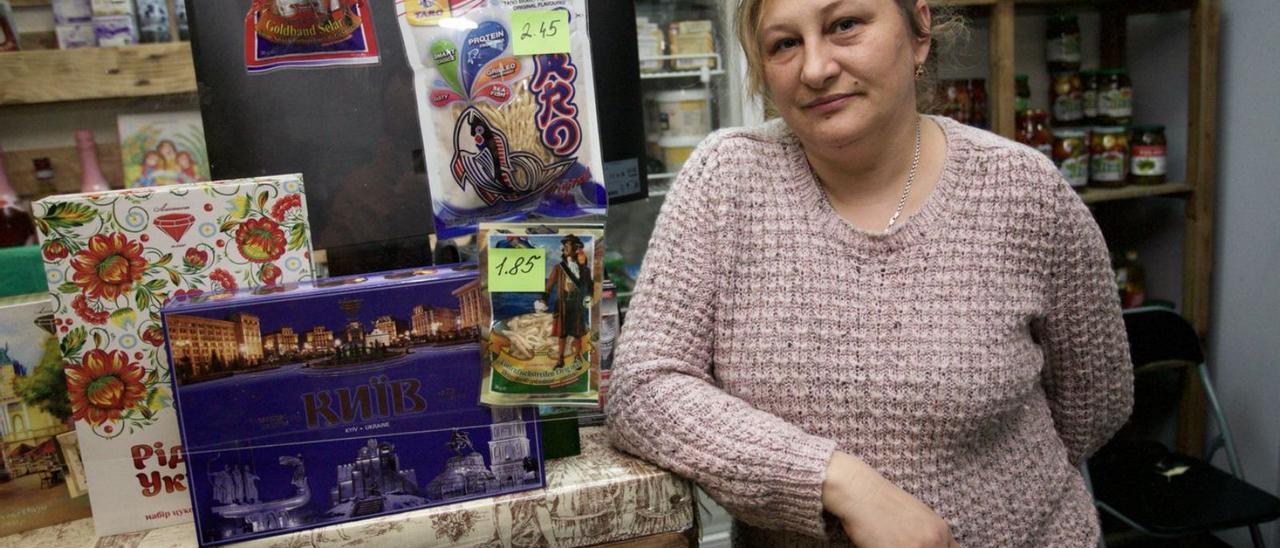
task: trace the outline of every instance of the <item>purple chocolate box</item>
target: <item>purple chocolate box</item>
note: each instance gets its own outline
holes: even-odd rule
[[[230,294],[204,295],[171,303],[163,313],[198,539],[202,545],[218,544],[414,509],[543,487],[544,477],[540,433],[534,409],[480,407],[479,286],[475,265],[453,265],[331,279]]]

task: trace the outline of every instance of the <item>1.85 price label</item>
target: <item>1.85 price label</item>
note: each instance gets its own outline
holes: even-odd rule
[[[488,249],[488,288],[491,293],[502,292],[543,292],[545,288],[546,273],[545,268],[545,250],[539,247],[529,248],[492,248]]]
[[[520,10],[512,13],[513,52],[517,55],[529,55],[563,53],[568,53],[571,49],[569,30],[569,11],[557,9],[558,10]]]

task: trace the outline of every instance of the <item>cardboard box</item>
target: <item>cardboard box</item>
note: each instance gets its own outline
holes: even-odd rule
[[[88,498],[78,489],[71,470],[80,463],[65,458],[65,436],[71,436],[70,443],[74,445],[73,427],[67,421],[70,411],[64,404],[66,387],[61,381],[62,364],[57,340],[53,333],[59,328],[48,294],[40,294],[0,299],[0,420],[4,420],[0,442],[0,516],[0,537],[88,517],[90,513]]]
[[[125,179],[124,184],[129,188],[185,184],[210,180],[207,149],[200,111],[177,111],[171,112],[140,114],[121,114],[117,119],[122,165]]]
[[[135,10],[133,0],[91,0],[91,8],[93,16],[127,15],[134,16]]]
[[[543,487],[544,483],[540,431],[533,408],[489,408],[479,405],[481,367],[477,328],[462,302],[476,279],[474,264],[332,279],[231,295],[201,296],[169,304],[163,312],[199,543],[218,544]]]
[[[263,288],[312,277],[310,239],[300,174],[243,180],[49,197],[33,204],[64,357],[68,390],[93,507],[95,527],[100,535],[136,531],[189,520],[190,504],[176,415],[172,407],[169,364],[164,345],[160,308],[165,301],[178,296],[208,293],[239,287]]]
[[[97,47],[97,42],[95,28],[92,22],[85,23],[61,24],[55,26],[55,32],[60,49],[73,49],[91,47]]]
[[[93,20],[95,35],[99,47],[112,47],[132,45],[139,43],[139,36],[136,22],[131,15],[115,15],[113,16],[95,16]]]
[[[58,25],[80,23],[87,23],[91,22],[93,14],[91,0],[52,0],[51,6],[54,18],[54,23]]]

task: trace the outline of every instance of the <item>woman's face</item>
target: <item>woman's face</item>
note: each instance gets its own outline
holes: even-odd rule
[[[764,82],[779,113],[803,142],[838,148],[874,134],[899,114],[915,111],[914,68],[928,57],[928,38],[916,39],[895,0],[765,0],[758,36],[763,62]],[[920,0],[916,8],[928,27],[928,7]]]

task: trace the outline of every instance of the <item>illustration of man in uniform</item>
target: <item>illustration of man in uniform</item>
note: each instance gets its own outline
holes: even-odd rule
[[[232,498],[232,503],[239,504],[244,500],[244,491],[243,478],[239,470],[232,470],[230,466],[226,467],[227,472],[231,478]]]
[[[233,497],[231,493],[231,480],[229,472],[225,469],[220,471],[215,471],[210,474],[210,479],[213,485],[213,497],[215,501],[221,504],[225,504],[230,503]]]
[[[553,324],[553,335],[558,338],[557,370],[564,367],[564,352],[567,339],[573,337],[573,358],[575,363],[583,357],[583,338],[588,334],[587,323],[594,284],[591,275],[591,271],[582,240],[573,234],[568,234],[561,241],[561,260],[553,269],[547,279],[545,292],[549,299],[552,294],[555,298],[555,320]]]
[[[260,479],[250,468],[246,467],[243,470],[245,494],[245,498],[244,502],[252,504],[258,502],[258,491],[255,483]]]

